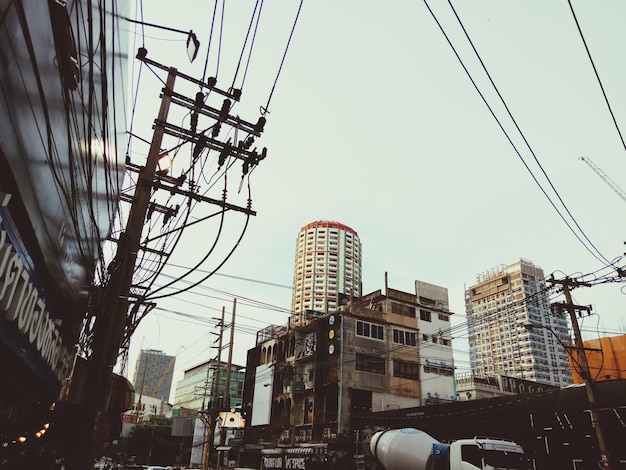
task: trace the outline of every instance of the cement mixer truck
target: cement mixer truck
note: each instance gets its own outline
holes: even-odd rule
[[[412,428],[405,428],[374,432],[370,438],[368,447],[377,468],[381,467],[387,470],[531,470],[532,467],[521,446],[511,441],[491,438],[482,438],[460,439],[448,444],[444,444],[422,431]]]

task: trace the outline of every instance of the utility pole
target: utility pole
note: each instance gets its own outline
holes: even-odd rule
[[[235,324],[236,306],[237,302],[235,297],[233,300],[233,305],[232,318],[230,328],[230,336],[229,351],[227,367],[224,397],[224,406],[230,408],[230,387],[231,371],[233,350],[234,340],[234,330]]]
[[[218,326],[220,327],[217,360],[217,365],[214,369],[212,378],[210,407],[208,411],[208,419],[206,435],[206,445],[204,451],[203,463],[202,466],[203,470],[208,470],[212,453],[211,450],[213,446],[214,434],[214,428],[216,420],[217,406],[219,402],[219,384],[221,364],[221,354],[222,348],[225,313],[225,307],[222,307],[222,313],[221,320]]]
[[[218,164],[221,168],[228,161],[239,160],[242,164],[242,179],[268,155],[265,146],[259,153],[253,143],[262,133],[267,119],[262,115],[255,124],[230,114],[232,103],[240,100],[242,90],[230,88],[226,92],[216,87],[216,78],[210,78],[205,82],[178,72],[176,68],[165,66],[148,58],[146,48],[139,48],[136,58],[151,66],[168,72],[145,166],[127,163],[127,169],[138,172],[137,183],[133,195],[120,194],[120,200],[131,203],[125,231],[119,237],[115,258],[108,267],[108,278],[94,292],[92,300],[93,335],[87,367],[86,387],[76,382],[77,393],[85,397],[84,409],[76,431],[77,451],[68,465],[68,470],[84,470],[92,466],[101,442],[104,416],[109,396],[112,376],[123,340],[128,340],[139,320],[136,315],[149,296],[148,290],[141,291],[142,286],[132,286],[133,278],[137,265],[138,253],[154,251],[148,245],[151,240],[142,240],[142,234],[146,220],[155,209],[169,217],[177,211],[151,202],[151,197],[156,190],[162,189],[186,199],[212,204],[224,211],[235,211],[251,216],[255,215],[249,198],[245,207],[227,203],[225,189],[220,200],[199,194],[192,181],[188,191],[179,187],[184,179],[167,177],[157,172],[164,134],[193,145],[193,165],[199,159],[205,150],[219,152]],[[205,94],[200,90],[193,100],[173,90],[177,77],[225,98],[221,108],[214,108],[204,103]],[[170,105],[186,109],[191,115],[191,127],[187,129],[167,122]],[[220,142],[217,138],[222,125],[235,129],[235,141]],[[214,120],[210,130],[198,132],[198,120],[200,116]],[[239,130],[246,135],[245,139],[237,140]],[[212,407],[216,405],[214,397]]]
[[[136,417],[136,423],[140,423],[140,416],[142,401],[142,399],[147,368],[149,357],[147,354],[145,358],[144,368],[142,376],[142,380],[141,382],[139,398],[136,407],[137,414]]]
[[[156,123],[146,163],[140,172],[127,222],[126,230],[120,240],[114,261],[111,266],[110,278],[104,288],[102,298],[98,300],[92,356],[89,374],[89,391],[85,418],[93,428],[85,430],[85,438],[91,439],[91,443],[76,447],[83,449],[83,462],[79,462],[76,470],[92,467],[99,445],[104,417],[102,413],[106,408],[113,370],[116,363],[127,320],[129,303],[129,293],[143,229],[157,168],[164,131],[164,126],[169,110],[173,88],[177,72],[175,68],[170,68],[166,82]]]
[[[576,315],[576,310],[581,308],[573,304],[571,294],[571,287],[588,286],[588,284],[568,278],[561,280],[556,280],[552,278],[547,281],[553,284],[559,284],[562,286],[566,302],[564,306],[569,315],[572,326],[574,332],[577,355],[581,368],[581,374],[584,380],[590,411],[592,425],[595,431],[601,458],[601,468],[605,470],[611,470],[610,455],[605,440],[597,405],[594,380],[592,379],[584,345]]]

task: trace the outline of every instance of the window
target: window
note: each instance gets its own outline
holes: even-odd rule
[[[420,320],[425,321],[431,322],[431,312],[427,310],[420,309]]]
[[[376,374],[385,375],[385,362],[384,358],[358,353],[356,353],[356,370],[367,372],[376,373]]]
[[[439,313],[441,314],[438,314],[438,319],[441,321],[449,321],[449,315],[443,314]]]
[[[410,306],[393,302],[392,301],[391,306],[392,313],[398,314],[412,318],[415,318],[416,314],[416,310],[415,307]]]
[[[453,374],[453,370],[451,367],[445,366],[439,367],[427,365],[428,366],[424,366],[424,372],[426,373],[430,373],[447,376],[452,376]]]
[[[362,321],[357,320],[356,325],[356,332],[357,336],[360,336],[380,340],[384,340],[384,330],[383,326],[378,325]]]
[[[393,373],[394,377],[398,377],[403,378],[414,380],[419,380],[419,365],[416,363],[399,360],[393,360]]]
[[[393,329],[393,342],[399,344],[414,346],[418,345],[417,344],[417,333],[413,332],[396,329]]]

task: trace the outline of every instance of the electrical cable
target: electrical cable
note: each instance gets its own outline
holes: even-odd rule
[[[242,239],[247,229],[250,218],[250,216],[248,213],[244,227],[237,241],[232,249],[226,256],[220,264],[212,271],[200,280],[185,288],[182,288],[175,292],[154,296],[149,295],[144,299],[151,301],[180,294],[189,290],[203,283],[225,264],[232,255],[238,246]]]
[[[568,4],[577,28],[579,34],[592,67],[606,104],[614,125],[617,132],[623,148],[626,149],[626,143],[622,134],[611,106],[603,84],[584,35],[573,7],[571,0],[568,0]]]
[[[250,47],[245,69],[240,88],[242,91],[244,85],[247,72],[249,66],[257,32],[260,21],[262,9],[264,4],[263,0],[257,0],[253,11],[245,38],[235,72],[234,73],[231,89],[235,89],[235,84],[245,49],[255,16],[258,8],[259,13],[258,14],[254,32]]]
[[[452,42],[434,12],[430,7],[428,0],[424,0],[424,3],[446,40],[472,84],[501,130],[528,172],[543,194],[572,233],[581,243],[590,254],[603,263],[609,263],[606,259],[593,244],[582,230],[565,205],[551,183],[550,184],[570,217],[579,229],[582,235],[596,251],[596,255],[570,224],[550,197],[530,168],[511,138],[500,120],[480,89],[458,53]],[[482,65],[494,88],[508,112],[512,120],[512,115],[490,76],[483,62],[475,48],[460,19],[457,14],[457,19],[461,26],[477,57]],[[534,155],[526,139],[514,120],[513,121],[518,131],[529,148]],[[447,0],[452,10],[456,16],[456,12],[450,0]]]
[[[266,104],[264,108],[262,108],[262,115],[269,113],[269,105],[277,84],[288,51],[298,20],[302,7],[304,0],[300,0],[300,2],[296,16],[284,51],[283,56],[272,87]]]
[[[217,7],[218,0],[215,0],[214,5],[213,13],[211,23],[209,38],[207,42],[207,50],[205,60],[203,73],[202,78],[202,83],[206,83],[206,77],[208,65],[210,49],[213,36],[213,30],[214,30]],[[204,86],[200,86],[201,91]]]

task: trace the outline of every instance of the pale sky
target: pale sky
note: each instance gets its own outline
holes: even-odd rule
[[[302,226],[317,220],[338,220],[357,231],[363,247],[363,293],[381,289],[387,271],[390,287],[413,293],[416,279],[448,288],[455,325],[465,322],[463,292],[486,270],[527,258],[558,278],[594,272],[624,254],[626,202],[579,157],[589,158],[619,187],[626,191],[626,152],[618,130],[626,135],[626,64],[624,58],[626,3],[621,0],[583,1],[568,1],[516,0],[475,0],[452,5],[523,136],[509,117],[447,2],[305,0],[276,87],[272,89],[300,2],[273,0],[264,4],[241,100],[230,113],[255,123],[272,92],[264,134],[254,145],[268,148],[268,156],[251,174],[252,209],[257,211],[235,253],[216,274],[201,286],[175,297],[157,300],[157,308],[145,318],[132,339],[129,367],[130,378],[139,349],[159,349],[178,356],[174,380],[181,380],[183,371],[216,356],[214,318],[226,307],[226,322],[230,323],[233,298],[238,298],[233,361],[245,366],[246,351],[254,346],[254,332],[270,324],[286,324],[290,305],[296,235]],[[196,33],[202,45],[195,63],[190,64],[185,52],[185,36],[146,27],[144,41],[150,58],[199,79],[203,75],[213,7],[211,2],[183,0],[179,2],[143,2],[143,21]],[[586,338],[626,333],[624,282],[574,290],[575,303],[593,306],[594,315],[581,323]],[[217,87],[230,87],[254,6],[253,1],[227,2]],[[132,90],[140,89],[133,133],[149,140],[159,105],[158,93],[167,72],[143,70],[137,88],[137,60]],[[216,236],[215,223],[192,230],[173,258],[171,264],[191,268]],[[466,329],[454,326],[453,344],[458,371],[468,370]],[[240,214],[227,215],[221,251],[233,246],[244,221]],[[206,76],[216,75],[218,35],[213,38]],[[131,158],[140,165],[147,151],[135,142]],[[578,240],[542,192],[539,183],[584,244]],[[141,29],[130,22],[127,29],[137,32],[134,49],[142,44]],[[229,178],[236,191],[241,170],[237,164]],[[172,175],[182,172],[185,158],[176,158]],[[430,12],[429,5],[454,47],[454,52]],[[185,270],[172,265],[167,274],[179,276]],[[163,147],[172,148],[177,142],[167,136]],[[219,109],[222,97],[213,97],[210,105]],[[201,270],[213,270],[218,261],[209,262]],[[589,60],[576,18],[593,61]],[[240,86],[244,65],[240,67],[236,87]],[[498,119],[491,114],[472,79]],[[222,196],[218,183],[211,197]],[[186,92],[192,99],[198,87]],[[203,277],[200,270],[191,279]]]

